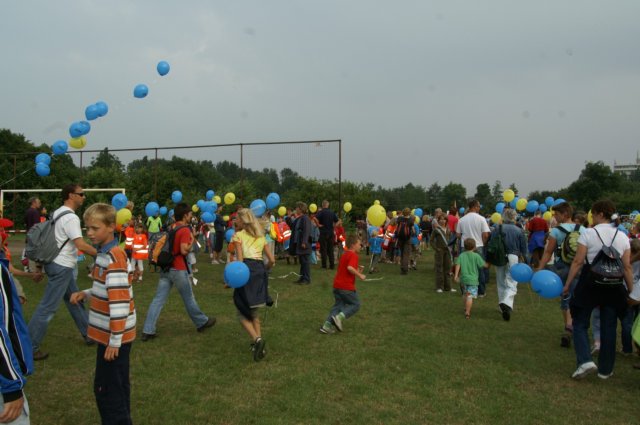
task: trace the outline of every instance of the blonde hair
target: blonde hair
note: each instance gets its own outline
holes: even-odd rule
[[[86,223],[89,219],[99,220],[107,226],[116,224],[116,212],[115,208],[111,205],[103,203],[96,203],[89,206],[83,215],[83,219]]]
[[[255,238],[264,236],[264,228],[260,224],[256,218],[252,210],[247,208],[243,208],[237,211],[237,217],[241,220],[243,228],[248,234]]]

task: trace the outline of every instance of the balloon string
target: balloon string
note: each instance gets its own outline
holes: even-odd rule
[[[2,183],[0,183],[0,187],[1,187],[11,182],[19,177],[20,177],[31,170],[31,168],[29,168],[24,171],[11,179],[6,181]]]

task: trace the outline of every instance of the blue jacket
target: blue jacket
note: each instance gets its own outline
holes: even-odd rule
[[[0,341],[0,390],[6,403],[23,397],[22,390],[26,382],[25,376],[30,375],[33,371],[33,356],[32,345],[23,315],[19,298],[11,275],[8,269],[8,261],[0,258],[0,332],[2,337]]]
[[[525,257],[528,252],[527,242],[523,230],[511,223],[506,223],[508,224],[496,225],[491,234],[491,238],[497,233],[499,228],[502,227],[503,238],[505,242],[507,254],[512,254]]]

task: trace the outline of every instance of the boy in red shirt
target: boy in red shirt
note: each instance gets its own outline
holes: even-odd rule
[[[335,302],[326,320],[320,329],[320,333],[330,334],[335,333],[335,328],[339,331],[343,331],[343,321],[352,316],[360,309],[360,301],[355,286],[355,280],[356,276],[365,281],[366,276],[362,272],[364,267],[358,265],[358,253],[361,247],[361,242],[356,234],[347,235],[346,242],[346,248],[343,255],[340,259],[336,275],[334,279],[333,292],[335,298]]]

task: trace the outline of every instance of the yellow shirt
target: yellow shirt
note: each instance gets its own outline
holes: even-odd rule
[[[241,246],[243,258],[246,259],[251,259],[262,260],[263,256],[263,251],[266,240],[264,236],[263,237],[255,238],[249,234],[244,230],[235,233],[232,238],[232,242],[239,242]]]

